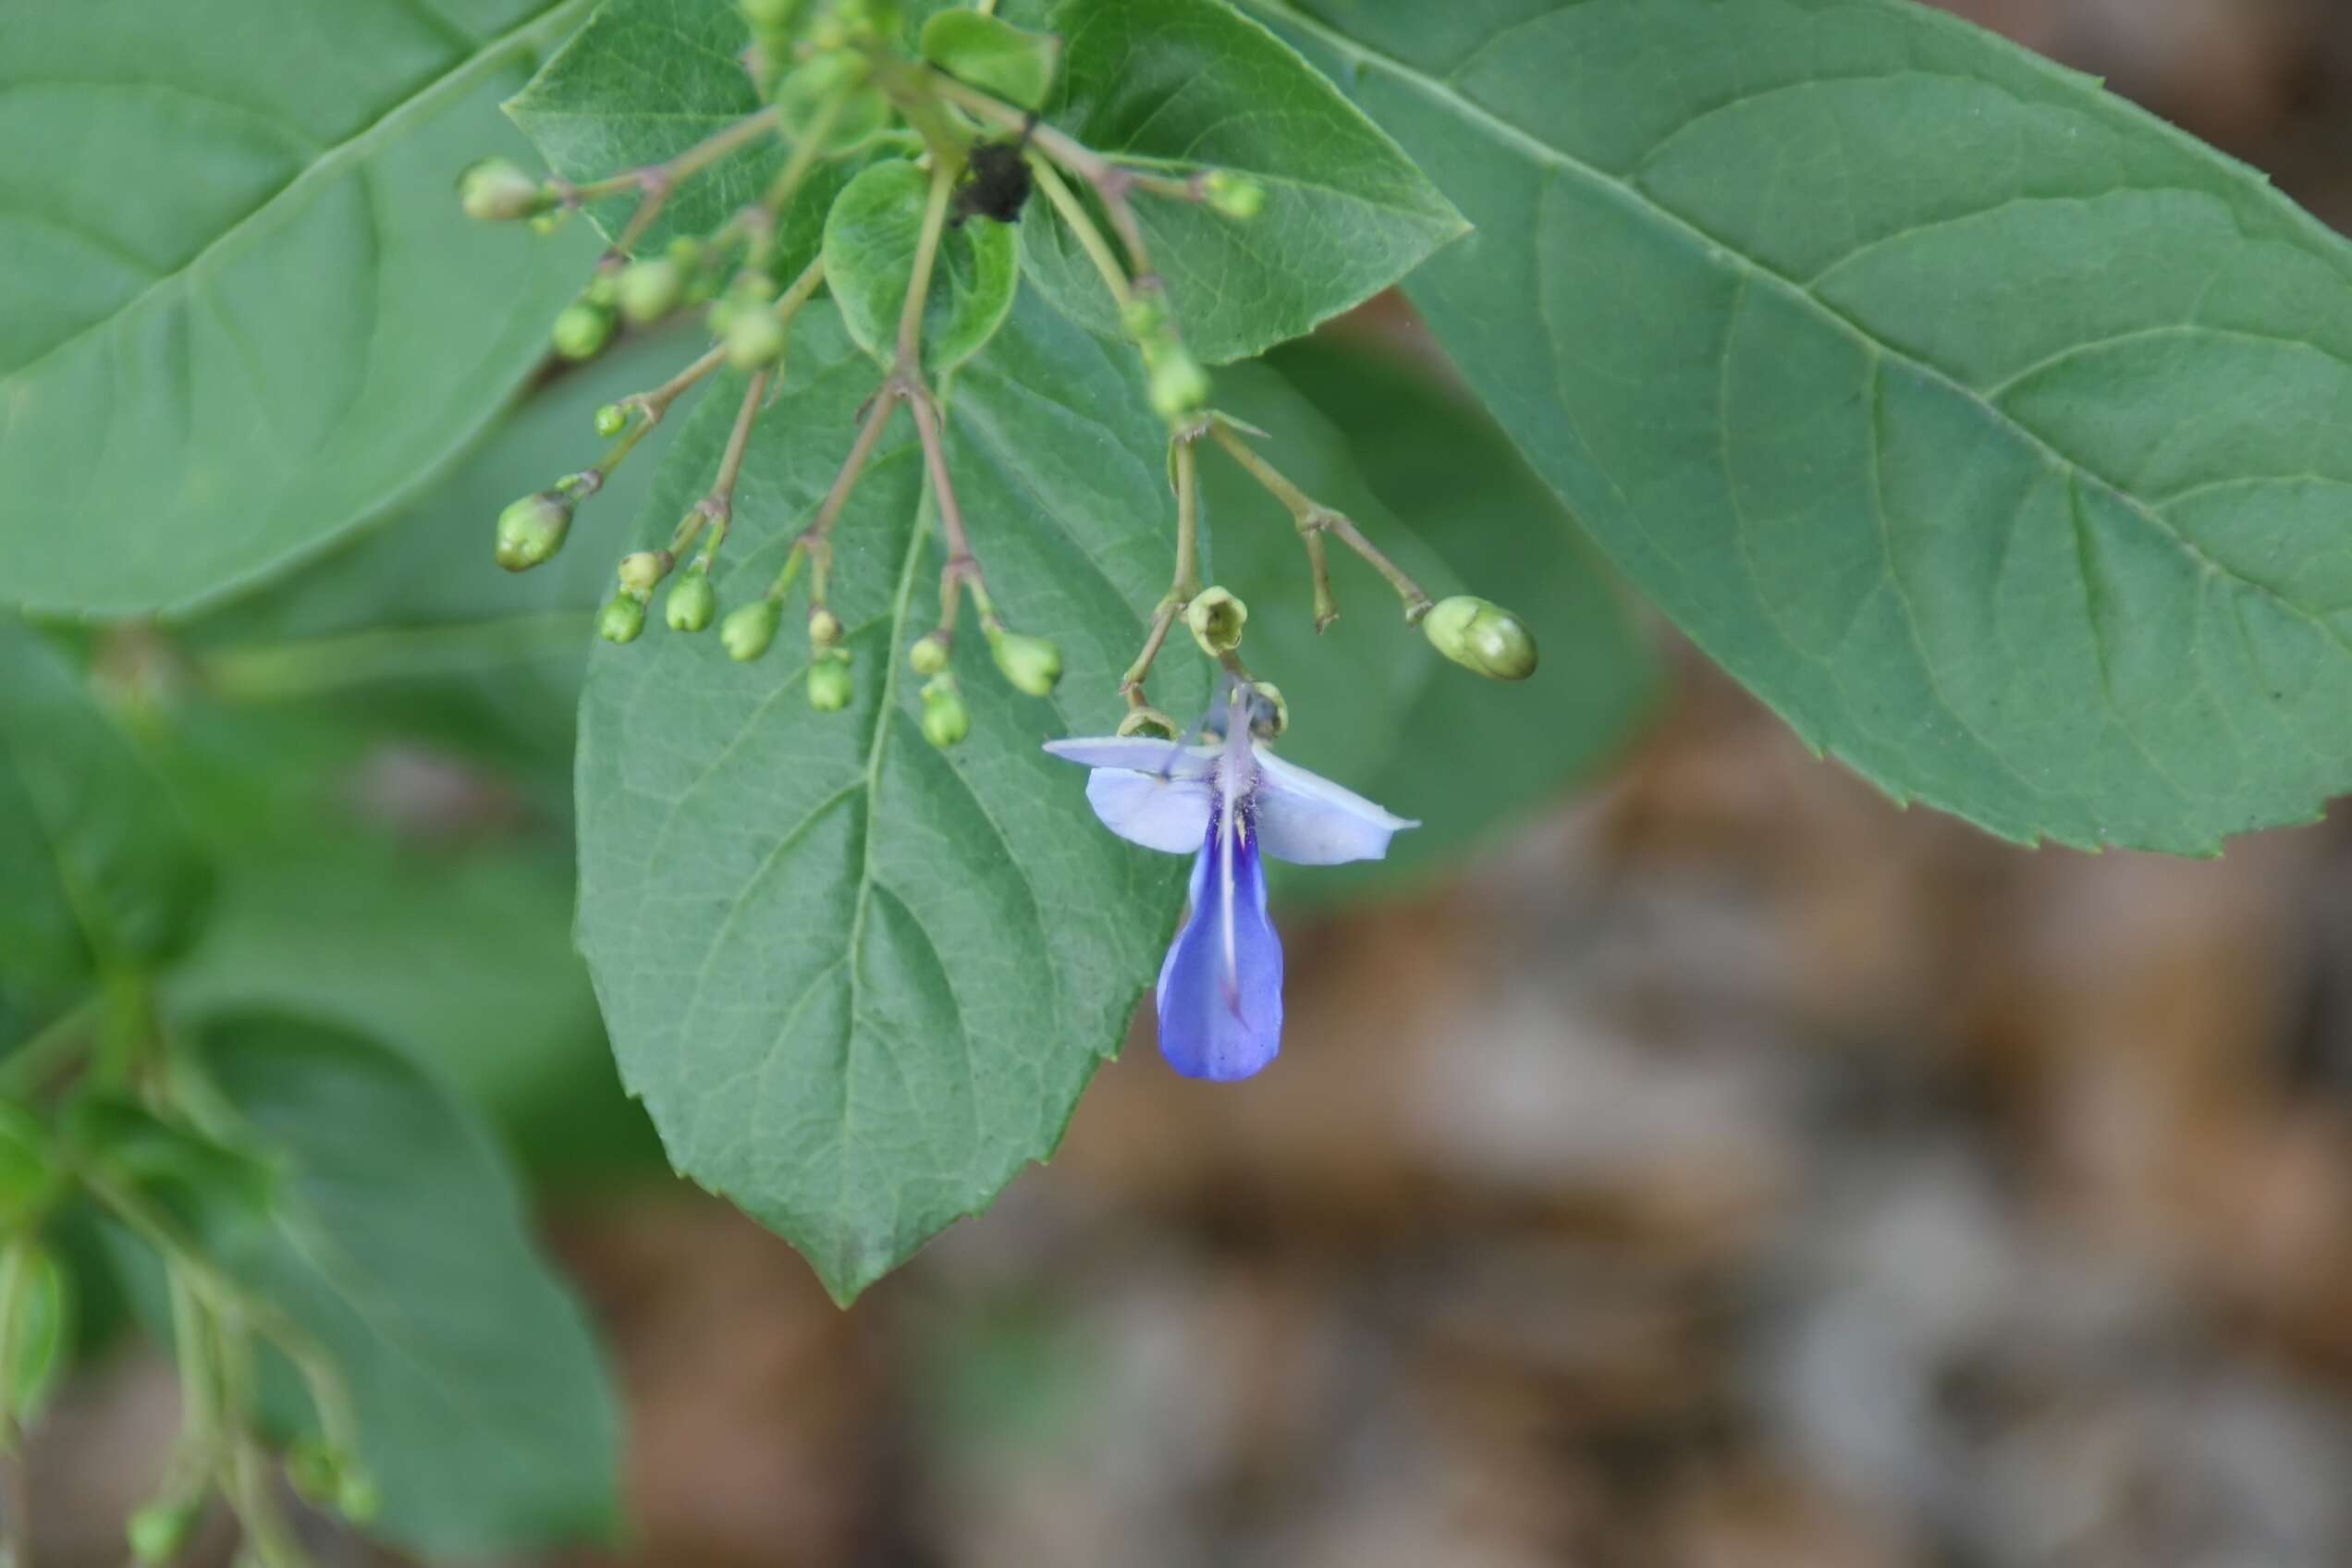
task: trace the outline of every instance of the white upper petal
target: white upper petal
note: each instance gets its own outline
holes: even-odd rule
[[[1174,853],[1197,854],[1206,839],[1213,792],[1207,780],[1178,778],[1113,768],[1097,768],[1090,775],[1086,788],[1087,799],[1102,823],[1121,838],[1146,848]]]
[[[1188,747],[1165,739],[1138,736],[1125,737],[1073,738],[1045,742],[1044,749],[1052,755],[1091,767],[1121,769],[1170,778],[1189,779],[1207,777],[1220,751],[1217,746]]]
[[[1265,853],[1301,864],[1334,864],[1361,860],[1384,858],[1394,832],[1420,826],[1417,822],[1396,816],[1370,801],[1309,771],[1285,762],[1261,748],[1256,753],[1256,817],[1260,846]]]

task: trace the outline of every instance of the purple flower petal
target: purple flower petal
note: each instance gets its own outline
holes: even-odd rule
[[[1139,737],[1083,737],[1046,741],[1043,749],[1054,756],[1096,768],[1117,768],[1178,778],[1197,778],[1208,776],[1222,750],[1218,747],[1185,746],[1164,739]]]
[[[1192,875],[1192,911],[1167,955],[1158,986],[1158,1038],[1162,1053],[1178,1073],[1219,1082],[1248,1078],[1265,1068],[1279,1052],[1282,1016],[1282,956],[1278,935],[1267,913],[1267,892],[1254,827],[1246,811],[1218,811],[1213,814]]]
[[[1097,768],[1089,775],[1085,794],[1098,819],[1118,837],[1144,847],[1170,853],[1196,852],[1200,848],[1214,808],[1214,793],[1205,779],[1172,778],[1114,768]]]
[[[1419,824],[1395,815],[1372,802],[1261,748],[1256,752],[1256,822],[1266,855],[1301,864],[1332,864],[1385,857],[1392,834]]]

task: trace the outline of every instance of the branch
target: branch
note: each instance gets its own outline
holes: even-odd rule
[[[1316,579],[1316,612],[1318,631],[1338,614],[1330,592],[1320,543],[1322,533],[1334,534],[1381,574],[1401,597],[1408,624],[1417,623],[1433,603],[1415,580],[1375,546],[1348,517],[1314,500],[1246,444],[1225,419],[1212,418],[1207,433],[1236,463],[1288,508],[1306,546]]]

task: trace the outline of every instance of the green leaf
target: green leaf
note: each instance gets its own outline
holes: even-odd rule
[[[1798,729],[1901,799],[1917,797],[2014,839],[2206,852],[2228,834],[2308,818],[2352,780],[2352,461],[2341,435],[2352,400],[2352,262],[2343,243],[2245,169],[2067,72],[1931,9],[1883,0],[1539,0],[1448,10],[1244,0],[1314,51],[1481,227],[1413,281],[1414,299],[1534,464],[1637,584]]]
[[[1040,753],[1047,738],[1108,731],[1120,712],[1114,686],[1165,586],[1173,538],[1161,431],[1133,399],[1127,351],[1088,337],[1032,297],[958,377],[947,423],[958,491],[996,601],[1012,623],[1059,643],[1068,673],[1050,704],[1010,692],[968,629],[953,656],[974,720],[969,741],[944,753],[925,743],[904,649],[930,622],[941,551],[917,518],[919,460],[901,416],[839,524],[831,596],[855,657],[856,698],[844,713],[813,713],[788,639],[762,663],[733,665],[707,639],[658,634],[594,655],[582,710],[581,934],[627,1084],[644,1100],[677,1167],[794,1241],[839,1300],[852,1297],[949,1222],[986,1204],[1023,1163],[1049,1153],[1096,1061],[1116,1048],[1182,904],[1182,863],[1119,843],[1088,818],[1081,773]],[[797,324],[792,381],[753,432],[719,584],[722,605],[742,604],[767,583],[831,481],[876,374],[822,305]],[[645,518],[648,538],[706,487],[738,399],[722,385],[678,436]],[[1205,700],[1197,662],[1172,660],[1163,701],[1181,706]]]
[[[641,1112],[621,1095],[583,965],[571,944],[573,871],[569,836],[549,829],[569,802],[569,777],[515,773],[496,754],[513,742],[473,743],[438,710],[453,700],[436,682],[414,682],[413,702],[387,702],[380,687],[363,703],[329,699],[235,710],[193,704],[174,716],[179,762],[172,776],[224,867],[216,911],[201,941],[169,978],[165,998],[178,1019],[268,1007],[345,1026],[399,1048],[490,1114],[535,1171],[578,1176],[645,1162],[654,1144]],[[423,821],[405,821],[368,801],[406,796],[435,809]]]
[[[1479,591],[1500,598],[1536,631],[1543,662],[1531,680],[1505,685],[1483,680],[1441,659],[1404,620],[1390,585],[1334,540],[1327,547],[1342,616],[1319,636],[1314,631],[1310,572],[1288,513],[1208,442],[1198,452],[1204,495],[1217,521],[1212,555],[1218,581],[1250,604],[1246,654],[1253,671],[1280,687],[1292,717],[1280,753],[1424,824],[1393,840],[1389,860],[1280,876],[1277,886],[1286,899],[1337,900],[1447,864],[1588,776],[1623,744],[1659,691],[1658,665],[1607,572],[1564,511],[1489,421],[1432,376],[1389,355],[1315,342],[1288,346],[1260,366],[1233,367],[1219,378],[1219,407],[1272,437],[1255,446],[1319,502],[1344,512],[1433,596]]]
[[[573,1177],[645,1163],[655,1145],[642,1113],[621,1095],[584,969],[570,942],[573,872],[569,831],[576,712],[594,607],[605,595],[680,413],[656,429],[578,514],[563,556],[521,577],[487,566],[491,521],[504,502],[595,459],[595,408],[669,377],[695,345],[673,332],[636,339],[552,381],[520,406],[429,497],[325,558],[188,628],[200,687],[234,700],[231,707],[189,699],[172,712],[169,778],[223,869],[218,900],[202,939],[170,977],[166,999],[181,1017],[268,1005],[343,1024],[407,1051],[492,1116],[534,1172]],[[442,822],[413,823],[374,807],[389,780],[442,809]]]
[[[1000,18],[967,9],[952,9],[936,13],[922,27],[919,42],[921,56],[963,81],[1027,109],[1041,109],[1053,82],[1060,47],[1059,38],[1014,27]]]
[[[382,1489],[383,1513],[373,1528],[424,1555],[488,1555],[611,1534],[619,1425],[610,1386],[581,1307],[533,1248],[512,1180],[482,1129],[431,1080],[385,1047],[322,1024],[257,1013],[214,1023],[194,1047],[203,1073],[248,1135],[280,1163],[286,1181],[268,1229],[200,1237],[216,1264],[303,1328],[338,1365],[357,1414],[365,1466]]]
[[[1199,203],[1139,193],[1134,206],[1194,354],[1211,363],[1244,359],[1294,337],[1386,288],[1464,229],[1461,216],[1392,142],[1283,43],[1218,0],[1067,0],[1051,11],[1048,25],[1066,41],[1061,86],[1045,117],[1092,148],[1133,166],[1181,177],[1212,165],[1254,177],[1268,192],[1264,211],[1247,222],[1222,217]],[[1031,203],[1025,260],[1030,276],[1075,318],[1104,336],[1124,336],[1099,276],[1060,216],[1042,200]]]
[[[204,617],[186,629],[207,690],[246,704],[330,697],[364,688],[386,728],[439,735],[472,711],[477,718],[464,727],[509,761],[547,760],[568,778],[578,691],[594,608],[611,590],[613,569],[679,418],[659,425],[578,511],[561,556],[523,575],[489,569],[494,520],[505,503],[595,462],[605,445],[592,431],[596,408],[666,381],[695,349],[684,334],[670,332],[628,340],[598,360],[569,369],[519,406],[427,496],[308,567]]]
[[[404,0],[196,0],[141,9],[134,26],[112,6],[50,5],[13,18],[0,59],[0,535],[7,601],[42,612],[106,615],[184,609],[276,570],[410,491],[487,421],[544,349],[546,324],[585,268],[588,247],[466,220],[450,188],[459,168],[513,141],[493,108],[539,47],[585,14],[589,0],[476,0],[460,23]]]
[[[608,0],[505,107],[560,177],[580,184],[667,160],[761,110],[761,101],[740,58],[749,41],[741,14],[726,0]],[[770,135],[731,152],[679,187],[639,244],[640,254],[658,250],[673,237],[706,235],[764,193],[790,157],[783,141]],[[817,253],[825,214],[853,168],[837,164],[817,165],[784,213],[775,238],[774,271],[787,276],[799,273]],[[586,214],[606,237],[616,235],[638,204],[633,194],[591,203]]]
[[[881,363],[891,363],[931,184],[928,175],[909,161],[892,160],[869,167],[853,179],[834,205],[826,223],[824,251],[827,283],[851,337]],[[954,368],[984,346],[1011,312],[1019,279],[1014,230],[993,222],[976,222],[949,230],[943,235],[925,305],[922,347],[924,362],[937,374]]]
[[[192,934],[205,906],[209,875],[168,795],[109,713],[100,707],[84,672],[25,624],[0,614],[0,999],[34,1016],[73,998],[105,969],[149,965],[179,951]]]

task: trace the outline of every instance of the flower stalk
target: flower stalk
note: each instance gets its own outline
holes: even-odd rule
[[[582,185],[554,182],[562,206],[573,209],[592,201],[633,190],[640,192],[640,202],[598,265],[606,267],[617,266],[632,253],[636,244],[656,221],[675,190],[700,171],[741,147],[781,129],[781,114],[771,104],[735,122],[668,159]]]
[[[1323,533],[1335,536],[1380,573],[1401,598],[1407,625],[1417,625],[1434,602],[1415,580],[1368,540],[1349,517],[1315,500],[1247,444],[1228,419],[1211,419],[1207,433],[1222,450],[1289,511],[1306,548],[1315,580],[1315,616],[1318,632],[1338,614],[1321,545]]]
[[[1177,503],[1177,540],[1175,562],[1170,589],[1156,607],[1140,653],[1121,678],[1119,688],[1133,718],[1138,716],[1156,720],[1168,733],[1174,733],[1174,723],[1150,707],[1145,690],[1146,680],[1173,627],[1201,589],[1198,573],[1198,503],[1196,443],[1200,431],[1196,428],[1170,438],[1170,468]]]
[[[823,580],[831,561],[829,537],[896,410],[899,395],[887,385],[867,404],[857,434],[813,522],[800,534],[769,597],[780,599],[789,589],[803,555],[816,562],[815,602],[824,603]]]
[[[919,377],[921,332],[932,278],[954,188],[962,167],[962,155],[935,144],[929,189],[898,329],[896,347],[896,379],[913,384]]]

